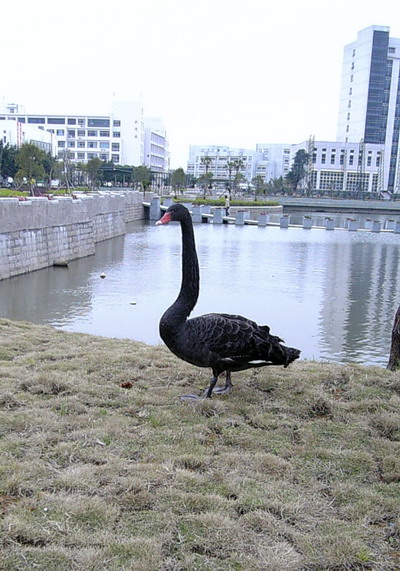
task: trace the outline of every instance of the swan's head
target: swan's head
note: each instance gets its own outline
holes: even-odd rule
[[[156,221],[156,225],[166,224],[172,221],[181,221],[190,216],[188,209],[184,206],[178,203],[173,203],[167,210],[160,220]]]

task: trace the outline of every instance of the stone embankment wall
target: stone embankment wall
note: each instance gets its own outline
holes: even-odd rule
[[[142,202],[151,198],[151,193],[144,198],[142,193],[131,191],[123,193],[107,193],[95,195],[83,195],[76,199],[69,197],[52,200],[45,198],[33,198],[22,202],[15,198],[0,199],[0,280],[57,264],[67,263],[72,260],[94,254],[96,243],[125,233],[127,222],[143,219],[145,214]]]

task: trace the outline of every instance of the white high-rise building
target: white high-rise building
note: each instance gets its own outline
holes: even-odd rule
[[[400,110],[400,39],[389,38],[389,27],[373,25],[359,32],[356,41],[346,46],[344,50],[337,135],[337,141],[367,144],[384,144],[383,166],[383,190],[400,193],[400,158],[399,154]]]

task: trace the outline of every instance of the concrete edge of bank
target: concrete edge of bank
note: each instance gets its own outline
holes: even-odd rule
[[[96,243],[125,233],[127,223],[146,218],[143,200],[151,200],[153,193],[144,194],[136,191],[108,192],[89,195],[80,195],[76,198],[68,197],[51,200],[47,198],[33,198],[22,202],[17,198],[0,198],[0,280],[59,264],[67,264],[69,261],[94,254]]]

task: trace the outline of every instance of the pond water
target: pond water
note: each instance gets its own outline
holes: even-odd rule
[[[200,297],[192,316],[210,312],[239,313],[271,327],[271,332],[284,338],[287,344],[302,350],[301,358],[340,362],[353,362],[386,366],[390,348],[391,329],[399,301],[400,269],[399,251],[400,235],[389,233],[356,232],[293,228],[196,224],[195,231],[201,274]],[[162,313],[175,299],[180,286],[181,272],[181,230],[175,223],[162,227],[143,221],[129,225],[127,234],[98,244],[94,256],[71,262],[68,268],[49,268],[0,282],[0,316],[50,325],[63,330],[85,332],[110,337],[128,338],[151,344],[161,343],[158,333],[158,322]],[[99,278],[104,271],[106,278]]]

